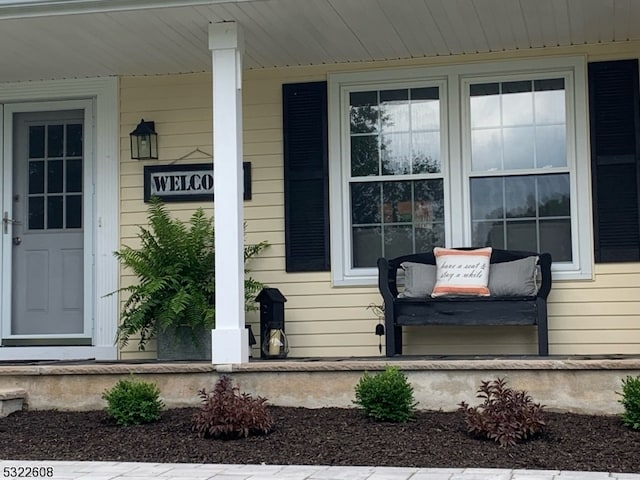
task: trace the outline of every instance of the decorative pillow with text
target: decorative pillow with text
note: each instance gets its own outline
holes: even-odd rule
[[[488,285],[490,260],[492,248],[488,247],[474,250],[463,250],[434,247],[434,253],[436,260],[436,284],[432,293],[432,297],[445,296],[490,296]]]

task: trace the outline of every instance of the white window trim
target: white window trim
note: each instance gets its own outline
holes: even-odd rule
[[[549,58],[503,61],[438,67],[424,67],[331,74],[328,79],[329,159],[332,282],[334,286],[377,285],[377,268],[352,269],[350,261],[351,254],[349,198],[346,186],[349,177],[348,162],[344,154],[345,134],[348,130],[343,112],[348,98],[347,93],[352,89],[366,85],[377,88],[400,83],[421,82],[429,84],[443,82],[445,103],[441,106],[443,140],[442,159],[445,199],[445,230],[448,248],[470,245],[471,240],[468,178],[469,168],[469,149],[463,140],[465,114],[463,107],[463,82],[469,82],[480,77],[493,77],[497,79],[502,75],[536,75],[543,73],[569,75],[573,84],[567,88],[567,150],[568,164],[571,175],[571,201],[573,262],[552,265],[554,280],[593,279],[593,260],[590,173],[590,160],[587,105],[588,101],[586,62],[585,57],[553,57]],[[449,212],[462,212],[455,219]]]

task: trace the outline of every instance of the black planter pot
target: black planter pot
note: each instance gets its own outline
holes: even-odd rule
[[[205,328],[204,327],[194,330],[188,327],[169,327],[163,332],[158,332],[156,337],[157,341],[157,359],[161,361],[212,361],[211,340],[211,329]]]

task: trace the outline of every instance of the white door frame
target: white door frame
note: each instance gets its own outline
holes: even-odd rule
[[[0,140],[2,144],[0,164],[4,173],[0,188],[1,212],[11,211],[12,169],[13,113],[27,111],[61,110],[81,108],[85,110],[85,137],[91,139],[85,147],[86,157],[85,185],[86,191],[84,219],[85,223],[84,247],[85,271],[85,327],[92,337],[92,346],[0,347],[0,360],[17,359],[78,359],[93,358],[103,360],[117,360],[118,351],[115,339],[118,316],[118,295],[104,297],[117,289],[119,267],[113,253],[118,247],[119,239],[118,151],[119,143],[116,78],[97,78],[91,79],[35,82],[0,85],[0,104],[4,105],[0,123]],[[7,339],[10,325],[11,305],[11,235],[0,232],[0,302],[0,332]]]

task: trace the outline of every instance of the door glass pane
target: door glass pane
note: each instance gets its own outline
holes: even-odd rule
[[[47,157],[62,157],[63,155],[64,125],[49,125],[47,129]]]
[[[40,194],[44,193],[44,161],[30,161],[29,165],[28,194]]]
[[[82,195],[70,195],[66,197],[66,228],[82,228]]]
[[[63,228],[63,196],[47,196],[47,229],[58,229]]]
[[[82,159],[73,159],[71,160],[67,160],[66,183],[66,192],[82,192]]]
[[[67,126],[66,153],[67,156],[83,156],[82,141],[83,139],[82,124],[71,124]]]
[[[28,201],[28,217],[29,229],[34,230],[44,229],[44,197],[30,197]]]
[[[59,193],[63,192],[63,160],[51,160],[47,162],[47,193]]]
[[[29,126],[29,158],[44,158],[44,140],[45,136],[44,134],[45,130],[45,126]]]

